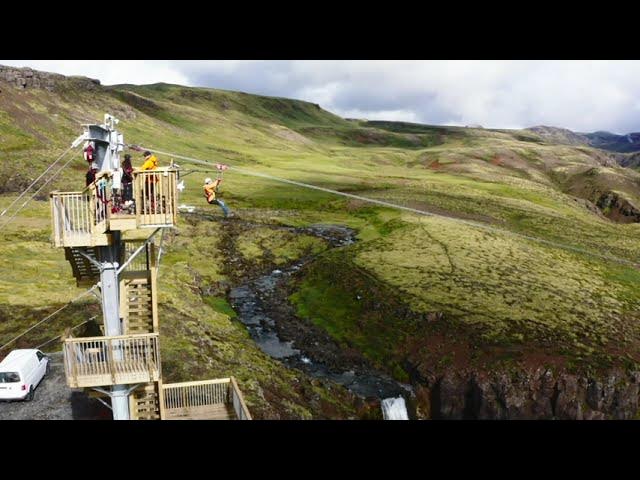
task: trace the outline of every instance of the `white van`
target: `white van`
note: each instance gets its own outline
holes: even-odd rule
[[[35,349],[18,349],[12,351],[0,364],[0,400],[33,400],[35,389],[45,375],[49,373],[50,367],[49,362],[49,358],[39,350]]]

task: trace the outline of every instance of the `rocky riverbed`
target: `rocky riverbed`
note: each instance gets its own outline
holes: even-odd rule
[[[227,298],[252,337],[263,351],[290,367],[302,370],[310,375],[329,379],[346,387],[358,396],[379,401],[384,398],[402,396],[406,399],[411,418],[456,419],[619,419],[637,418],[640,374],[619,370],[584,373],[568,371],[559,364],[551,365],[531,359],[521,365],[487,370],[481,366],[467,365],[441,369],[408,355],[406,361],[410,375],[410,384],[400,383],[384,372],[374,369],[359,351],[337,344],[325,331],[311,322],[297,317],[295,307],[287,300],[304,274],[304,267],[315,260],[314,256],[307,256],[278,268],[266,265],[254,270],[244,264],[241,270],[243,274],[228,291]],[[297,233],[325,238],[331,248],[342,248],[355,242],[355,232],[347,228],[333,225],[315,225],[307,228],[290,230]],[[232,247],[225,252],[232,258],[230,265],[240,265],[244,262]],[[233,246],[230,238],[226,247]]]
[[[325,378],[342,385],[358,396],[369,401],[378,402],[385,398],[404,396],[412,406],[413,393],[411,386],[397,382],[388,375],[373,368],[363,356],[356,351],[343,349],[322,329],[296,316],[295,309],[288,300],[294,283],[304,265],[313,260],[314,256],[306,256],[284,266],[238,280],[240,284],[230,289],[227,296],[230,303],[256,343],[265,353],[293,368],[297,368],[314,377]],[[310,235],[325,240],[330,248],[340,248],[355,243],[355,231],[345,227],[334,225],[314,225],[310,227],[290,230],[299,234]],[[235,248],[228,248],[226,254],[230,256],[230,264],[236,265],[243,262]],[[233,246],[234,242],[227,242],[227,246]],[[252,270],[245,268],[245,272]]]

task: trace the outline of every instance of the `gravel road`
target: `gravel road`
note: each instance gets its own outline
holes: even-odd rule
[[[87,420],[112,419],[111,411],[95,399],[89,398],[82,390],[74,391],[66,385],[64,370],[61,353],[49,354],[51,358],[51,371],[41,382],[35,391],[34,401],[28,402],[23,401],[7,402],[0,402],[0,420]]]

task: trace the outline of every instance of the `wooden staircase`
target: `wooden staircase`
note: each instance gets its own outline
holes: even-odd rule
[[[157,286],[157,265],[159,261],[153,239],[160,229],[175,228],[178,218],[178,167],[173,165],[145,171],[133,170],[132,199],[126,201],[120,179],[114,170],[119,162],[119,154],[125,146],[123,134],[114,129],[118,121],[111,114],[105,114],[103,124],[84,124],[84,133],[73,143],[74,147],[82,140],[95,142],[95,160],[98,171],[94,181],[81,191],[50,191],[52,245],[64,249],[78,286],[99,287],[103,313],[102,336],[75,338],[67,334],[62,346],[66,381],[69,388],[88,389],[90,397],[110,397],[114,419],[152,420],[174,418],[190,418],[251,419],[237,384],[233,378],[171,384],[163,384],[158,315]]]
[[[120,315],[123,320],[124,332],[128,334],[136,334],[155,333],[159,331],[156,283],[157,269],[154,265],[155,261],[155,251],[152,244],[140,254],[138,260],[131,264],[129,268],[120,274]],[[161,418],[160,401],[161,382],[150,382],[142,384],[133,391],[130,397],[130,415],[132,420],[157,420]],[[134,242],[126,246],[127,256],[135,250],[136,244]]]
[[[98,282],[100,277],[100,272],[97,266],[80,253],[81,252],[95,260],[97,259],[97,249],[92,247],[67,247],[65,250],[65,258],[70,262],[75,279],[78,286],[91,286]]]
[[[121,275],[120,286],[120,311],[124,326],[124,330],[126,334],[154,333],[158,331],[157,299],[155,293],[156,292],[155,283],[156,272],[154,268],[146,271],[123,272]]]
[[[156,290],[156,281],[157,269],[152,266],[155,259],[155,250],[151,244],[145,251],[141,252],[138,259],[131,264],[128,269],[120,274],[120,314],[123,321],[124,335],[136,335],[158,333],[158,320]],[[130,409],[131,419],[148,420],[155,420],[160,419],[160,387],[159,382],[141,383],[132,393],[130,397]],[[98,260],[98,249],[93,247],[66,247],[65,256],[71,265],[78,286],[91,286],[100,280],[100,272],[96,265],[84,256]],[[138,242],[126,243],[126,258],[121,259],[122,264],[135,249]]]
[[[145,383],[133,391],[130,397],[130,415],[131,420],[159,420],[161,417],[159,396],[160,382]]]
[[[234,377],[222,379],[166,384],[162,383],[159,337],[157,286],[156,247],[149,243],[125,268],[119,275],[119,305],[124,333],[120,336],[69,338],[65,340],[65,369],[68,385],[72,388],[86,388],[94,395],[92,388],[120,384],[126,384],[133,388],[129,397],[129,419],[134,420],[181,420],[185,419],[250,420],[251,417]],[[90,259],[100,260],[98,247],[67,247],[64,253],[70,263],[78,285],[93,285],[101,279],[99,269]],[[123,255],[118,262],[123,266],[142,243],[136,240],[124,242]]]

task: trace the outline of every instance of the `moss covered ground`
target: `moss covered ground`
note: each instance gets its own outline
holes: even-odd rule
[[[161,84],[148,86],[117,86],[91,93],[69,89],[56,92],[6,90],[0,98],[0,137],[1,209],[78,134],[80,121],[99,120],[106,110],[118,115],[128,143],[234,165],[457,218],[486,223],[506,232],[490,232],[451,220],[413,215],[320,192],[227,172],[221,197],[242,217],[263,225],[238,239],[237,246],[247,262],[282,264],[311,252],[321,254],[293,297],[301,317],[313,320],[346,345],[353,345],[400,378],[406,378],[402,357],[417,337],[425,341],[414,348],[429,348],[429,337],[460,338],[477,350],[508,352],[505,358],[518,358],[522,352],[546,351],[572,364],[585,367],[638,362],[639,305],[638,272],[636,268],[526,240],[508,232],[531,235],[599,254],[609,254],[640,264],[639,224],[616,224],[597,212],[585,187],[585,174],[596,178],[597,187],[623,191],[632,202],[640,198],[639,173],[607,164],[604,153],[590,148],[548,144],[529,132],[346,121],[310,103],[254,96],[240,93]],[[226,258],[220,247],[220,227],[216,221],[186,221],[186,214],[170,241],[161,272],[163,348],[167,374],[176,380],[202,375],[237,375],[247,389],[250,405],[268,416],[314,417],[322,409],[305,404],[305,394],[294,389],[296,375],[262,354],[252,343],[224,300]],[[45,199],[32,202],[0,236],[0,306],[13,309],[52,308],[79,294],[62,253],[49,247],[49,211]],[[360,242],[339,252],[320,253],[326,248],[318,239],[288,234],[269,225],[307,226],[316,223],[344,224],[357,229]],[[203,202],[201,187],[205,168],[175,159],[182,166],[186,188],[179,202],[220,214]],[[355,281],[337,284],[335,268],[377,286],[368,292],[385,292],[378,302],[386,317],[373,315],[376,303],[360,303]],[[81,189],[84,163],[79,154],[76,161],[50,188]],[[394,315],[383,304],[403,305],[416,315],[431,314],[439,320],[420,324],[412,315]],[[447,351],[424,353],[425,360],[447,362]],[[324,387],[313,387],[319,398],[343,398]],[[17,314],[4,319],[22,325]],[[172,159],[161,154],[161,165]]]

